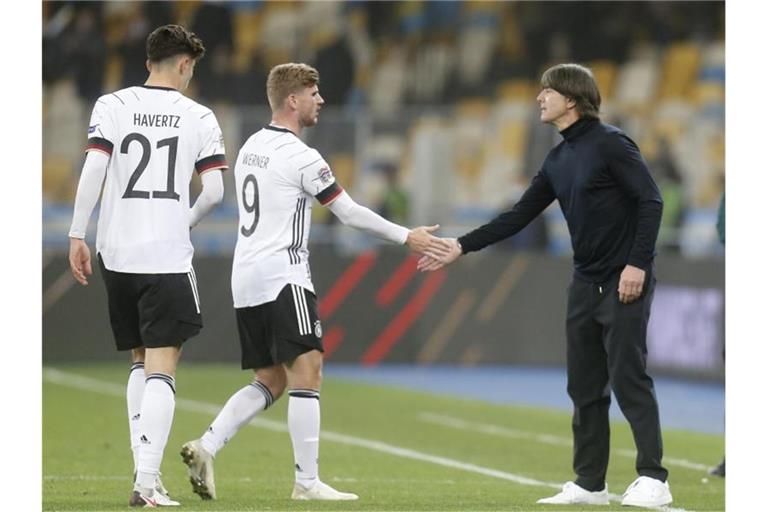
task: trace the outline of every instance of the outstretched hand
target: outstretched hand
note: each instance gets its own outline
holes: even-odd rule
[[[428,247],[435,241],[440,239],[430,234],[440,228],[439,224],[431,226],[421,226],[410,230],[405,244],[413,251],[420,254],[424,254]]]
[[[75,238],[70,238],[69,262],[71,271],[75,279],[84,286],[88,286],[87,275],[92,275],[91,258],[90,251],[84,240]]]
[[[456,238],[436,238],[431,244],[417,264],[417,269],[424,271],[432,271],[437,270],[455,261],[462,253],[461,249]]]

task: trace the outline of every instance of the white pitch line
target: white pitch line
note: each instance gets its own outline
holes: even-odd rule
[[[44,475],[44,480],[49,481],[132,481],[132,479],[128,476],[104,475]]]
[[[348,445],[360,447],[387,454],[396,456],[492,477],[524,485],[545,487],[557,489],[562,488],[562,483],[548,482],[534,479],[445,457],[429,454],[379,441],[371,440],[325,430],[322,430],[322,439]],[[124,386],[51,368],[43,368],[43,378],[47,382],[90,392],[124,398],[125,394]],[[216,415],[222,406],[187,399],[176,399],[176,408],[189,411]],[[249,425],[274,431],[287,432],[287,427],[284,423],[257,417],[252,420]],[[674,509],[660,506],[657,510],[668,512],[694,512],[681,509]],[[621,502],[621,496],[609,493],[609,499],[617,502]]]
[[[531,440],[550,445],[572,447],[572,439],[553,435],[542,434],[514,429],[491,424],[472,422],[446,415],[425,412],[419,414],[419,419],[425,422],[461,430],[478,432],[487,434],[513,438]],[[667,465],[700,471],[709,471],[709,466],[696,462],[665,456],[664,461]],[[628,449],[616,449],[615,453],[624,457],[636,459],[636,452]]]

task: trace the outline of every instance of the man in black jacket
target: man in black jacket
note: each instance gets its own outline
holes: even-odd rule
[[[662,198],[635,143],[623,131],[599,121],[600,94],[590,69],[576,64],[561,64],[548,69],[543,75],[538,100],[541,121],[556,126],[564,140],[552,149],[521,199],[509,210],[458,239],[445,239],[433,244],[419,263],[420,270],[434,270],[450,263],[463,254],[476,251],[517,233],[557,198],[567,221],[574,254],[574,276],[568,290],[567,319],[566,323],[568,391],[574,405],[573,421],[575,481],[566,483],[559,494],[538,501],[549,504],[608,504],[606,477],[609,454],[609,409],[611,388],[632,429],[638,453],[636,467],[639,477],[626,489],[621,504],[654,507],[672,503],[666,470],[662,465],[662,440],[658,409],[652,378],[646,373],[646,333],[655,283],[653,261],[662,212]]]

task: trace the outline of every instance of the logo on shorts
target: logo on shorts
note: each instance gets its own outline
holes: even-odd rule
[[[318,338],[322,338],[322,329],[321,325],[320,320],[316,320],[314,324],[314,332],[316,337]]]

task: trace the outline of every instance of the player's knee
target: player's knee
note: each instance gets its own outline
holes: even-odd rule
[[[294,368],[288,372],[288,386],[292,389],[310,389],[319,390],[322,383],[322,366],[303,366],[300,368]]]
[[[275,400],[279,399],[284,392],[287,384],[287,380],[285,370],[279,365],[268,368],[263,368],[255,371],[255,379],[268,388]]]

